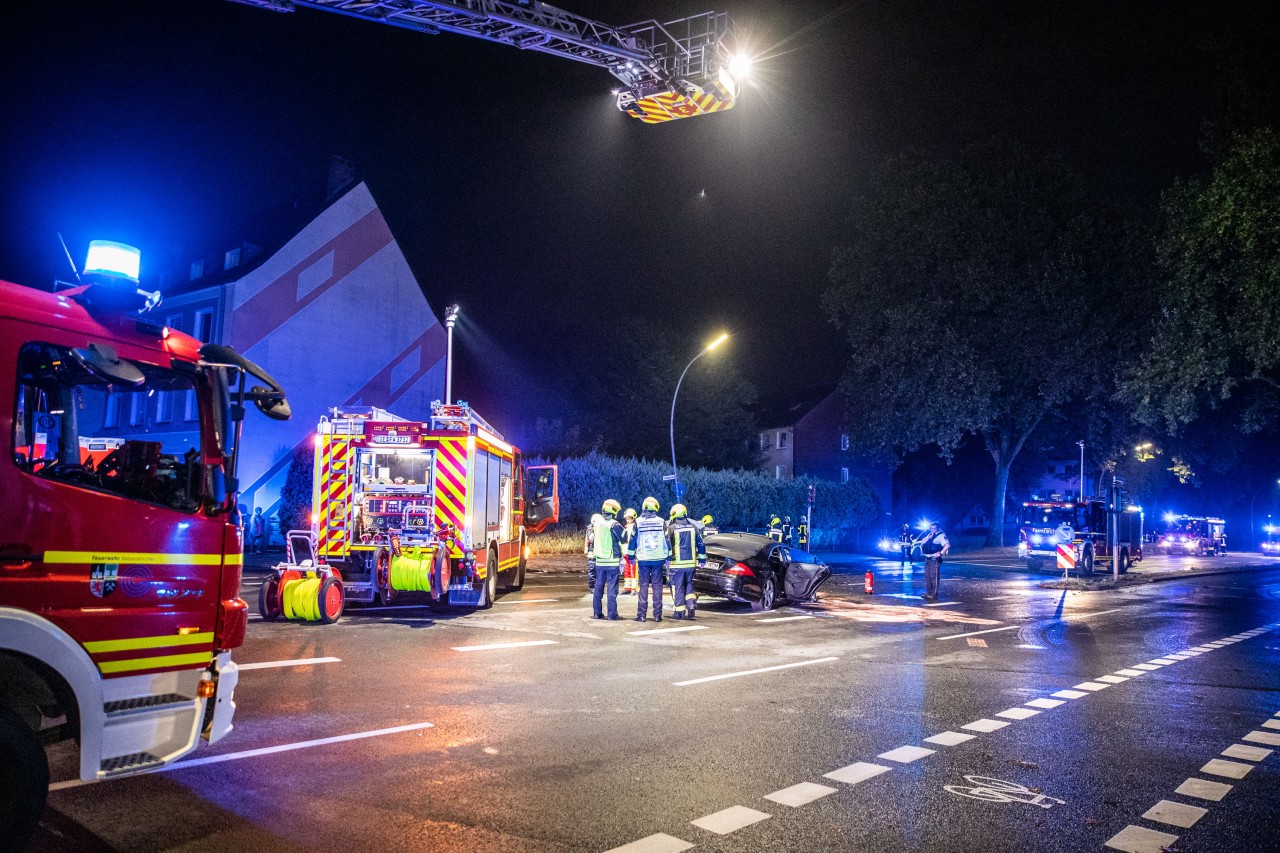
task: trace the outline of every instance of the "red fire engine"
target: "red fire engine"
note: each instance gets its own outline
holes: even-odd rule
[[[1024,502],[1020,525],[1019,556],[1025,559],[1030,569],[1037,570],[1046,565],[1069,571],[1073,569],[1083,576],[1091,574],[1100,561],[1110,561],[1114,555],[1109,541],[1114,540],[1119,554],[1119,572],[1125,573],[1132,563],[1143,559],[1143,510],[1122,500],[1119,513],[1109,513],[1106,500],[1102,498],[1087,498],[1083,501],[1063,500],[1055,496],[1053,500]],[[1119,519],[1113,535],[1109,537],[1110,516]]]
[[[322,419],[317,430],[311,530],[288,533],[289,558],[260,588],[259,608],[265,620],[287,618],[330,623],[340,618],[346,602],[391,602],[398,592],[426,592],[434,603],[487,608],[494,603],[500,579],[507,590],[523,587],[527,552],[525,531],[536,533],[558,520],[557,468],[553,465],[523,468],[519,451],[464,402],[446,406],[436,401],[430,422],[409,421],[379,409],[363,407],[334,410],[333,417]]]
[[[95,240],[85,274],[93,283],[49,293],[0,281],[0,440],[5,444],[0,476],[0,769],[0,838],[22,846],[42,812],[50,774],[43,745],[73,739],[79,743],[79,777],[86,781],[142,772],[168,764],[194,749],[202,737],[212,743],[231,729],[237,671],[229,652],[243,643],[247,606],[238,596],[243,556],[236,518],[235,460],[246,399],[274,419],[290,416],[282,390],[266,373],[227,347],[208,344],[140,318],[136,309],[154,306],[159,296],[137,291],[137,250]],[[126,270],[98,259],[106,255],[125,262]],[[264,384],[246,390],[246,373]]]

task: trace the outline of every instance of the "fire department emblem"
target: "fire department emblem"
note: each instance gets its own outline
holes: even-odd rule
[[[93,595],[101,598],[111,594],[116,590],[119,568],[117,564],[91,564],[90,590]]]

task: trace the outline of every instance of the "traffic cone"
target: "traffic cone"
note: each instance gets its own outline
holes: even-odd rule
[[[868,570],[865,575],[864,582],[864,593],[870,595],[874,593],[874,578],[872,570]]]

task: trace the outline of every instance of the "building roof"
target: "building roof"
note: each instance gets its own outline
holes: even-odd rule
[[[793,426],[829,397],[837,390],[835,384],[825,384],[798,388],[791,388],[761,395],[754,412],[757,423],[764,429],[773,429]]]

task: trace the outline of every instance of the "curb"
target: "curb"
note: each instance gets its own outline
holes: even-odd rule
[[[1219,575],[1238,574],[1270,569],[1280,569],[1280,566],[1272,564],[1262,564],[1235,568],[1217,569],[1179,573],[1163,573],[1148,577],[1140,575],[1124,575],[1119,583],[1113,583],[1109,577],[1095,581],[1080,580],[1048,580],[1040,582],[1037,587],[1041,589],[1056,589],[1076,591],[1111,591],[1139,585]]]

